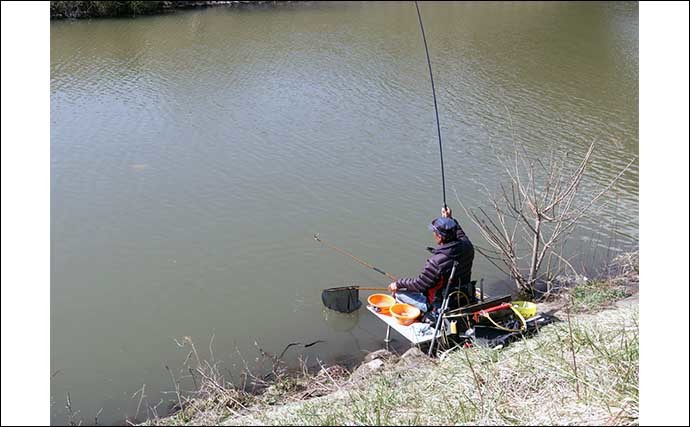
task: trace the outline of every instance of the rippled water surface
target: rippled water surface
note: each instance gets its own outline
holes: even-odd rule
[[[324,312],[319,296],[322,288],[348,283],[388,284],[385,278],[314,242],[313,233],[396,275],[414,275],[421,267],[432,239],[425,226],[438,212],[442,203],[437,140],[428,71],[413,3],[306,3],[267,8],[216,8],[151,17],[51,23],[51,319],[52,423],[66,423],[65,396],[69,392],[73,406],[89,423],[102,406],[101,422],[113,423],[135,414],[139,396],[131,397],[144,384],[150,405],[171,397],[172,386],[165,365],[178,370],[188,353],[173,341],[189,335],[206,358],[212,334],[214,355],[234,374],[241,365],[238,351],[253,362],[258,353],[254,345],[278,354],[289,342],[325,341],[307,349],[291,348],[288,358],[302,353],[311,363],[353,360],[382,345],[385,328],[365,310],[347,316]],[[468,207],[488,204],[477,182],[495,186],[503,177],[493,151],[510,148],[511,134],[534,155],[544,154],[552,144],[581,155],[592,140],[599,144],[582,192],[590,194],[617,174],[638,151],[638,12],[636,3],[543,3],[422,3],[439,102],[449,203],[472,239],[481,245],[481,238],[458,208],[456,193]],[[604,200],[604,212],[583,224],[571,246],[584,246],[593,265],[636,243],[638,224],[638,165],[636,160]],[[505,291],[501,274],[484,259],[476,259],[474,276],[484,277],[489,291]]]

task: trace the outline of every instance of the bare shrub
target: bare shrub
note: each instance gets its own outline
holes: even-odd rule
[[[524,148],[513,141],[513,153],[505,157],[497,153],[496,158],[506,174],[506,181],[498,183],[498,190],[490,190],[486,185],[478,183],[485,193],[491,208],[466,208],[457,196],[458,201],[470,219],[478,228],[489,247],[477,246],[477,251],[494,265],[513,279],[520,292],[534,299],[537,283],[546,284],[546,294],[550,291],[554,278],[568,270],[577,275],[571,263],[562,253],[562,248],[576,226],[585,216],[597,214],[600,207],[596,203],[632,164],[634,159],[599,191],[592,194],[586,194],[581,191],[582,180],[590,166],[595,147],[594,143],[590,144],[575,168],[569,167],[570,152],[558,153],[559,149],[554,145],[544,159],[531,157]]]

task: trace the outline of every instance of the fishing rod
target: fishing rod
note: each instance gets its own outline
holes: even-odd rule
[[[321,240],[318,233],[313,236],[316,241],[332,249],[353,259],[360,264],[365,266],[381,274],[386,276],[393,281],[397,280],[397,277],[380,269],[357,257],[337,247],[325,242]]]
[[[443,194],[443,205],[444,209],[447,209],[446,199],[445,180],[441,133],[435,88],[430,58],[421,15],[417,0],[415,4],[420,26],[426,53],[426,57],[428,65],[432,89],[434,104],[437,128],[439,146],[442,182]]]

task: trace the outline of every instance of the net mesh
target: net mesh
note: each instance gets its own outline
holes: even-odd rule
[[[359,291],[358,287],[348,286],[350,287],[340,287],[327,289],[323,290],[321,295],[323,304],[328,308],[339,312],[350,313],[360,308],[362,304],[359,300]]]

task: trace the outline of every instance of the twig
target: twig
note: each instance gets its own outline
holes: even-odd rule
[[[579,381],[580,382],[577,368],[577,364],[574,346],[574,340],[573,336],[570,312],[572,304],[572,295],[571,297],[571,303],[567,307],[566,312],[570,338],[570,347],[572,356],[573,368],[574,373],[576,381],[576,394],[579,400],[580,396]]]
[[[98,421],[98,417],[99,417],[103,410],[103,407],[101,407],[95,416],[94,421],[94,425],[97,426],[99,425]]]
[[[469,366],[472,373],[479,395],[480,395],[481,409],[482,416],[483,416],[484,410],[484,399],[482,391],[482,386],[480,382],[479,378],[467,353],[468,353],[466,349],[463,353],[464,354]]]
[[[136,411],[134,418],[135,422],[136,421],[140,410],[141,404],[144,398],[145,394],[145,388],[146,384],[143,384],[143,385],[140,391],[140,396]]]
[[[215,332],[211,337],[209,345],[209,350],[212,363],[213,362],[215,362],[214,354],[213,351],[212,347],[215,336]]]
[[[341,388],[339,384],[335,381],[328,371],[329,370],[325,368],[320,361],[318,362],[322,370],[328,377],[331,380],[338,390],[342,389]]]
[[[69,422],[70,426],[72,426],[76,425],[74,422],[74,412],[72,408],[70,395],[69,392],[66,392],[66,408],[69,414]]]
[[[172,380],[173,386],[174,386],[180,408],[180,410],[183,410],[184,408],[180,394],[179,383],[176,382],[173,374],[170,368],[166,365],[165,367],[168,371],[170,374]]]

